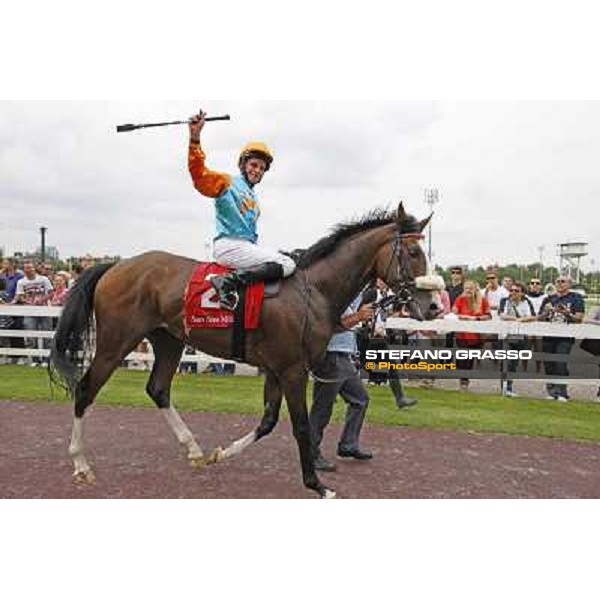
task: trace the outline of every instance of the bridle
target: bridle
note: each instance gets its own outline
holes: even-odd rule
[[[411,276],[409,268],[410,257],[407,242],[415,240],[421,240],[425,238],[420,232],[404,233],[396,232],[393,242],[390,260],[383,279],[387,281],[391,271],[394,260],[396,258],[396,278],[397,284],[393,294],[375,303],[374,308],[380,311],[384,311],[392,307],[395,312],[405,307],[410,311],[411,307],[416,308],[411,316],[418,320],[424,320],[418,305],[414,305],[413,299],[413,295],[419,288],[415,279]]]

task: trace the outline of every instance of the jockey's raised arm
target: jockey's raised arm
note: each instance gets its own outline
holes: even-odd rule
[[[190,134],[188,158],[188,167],[195,189],[206,197],[215,198],[221,195],[231,184],[231,176],[227,174],[215,172],[208,169],[205,164],[206,156],[201,147],[200,135],[204,125],[205,113],[201,110],[199,114],[191,117],[189,128]]]
[[[225,192],[231,184],[231,176],[227,174],[212,171],[207,168],[205,162],[206,156],[200,146],[200,142],[194,142],[190,140],[188,159],[188,168],[193,181],[194,186],[198,192],[207,197],[212,198],[216,198]]]

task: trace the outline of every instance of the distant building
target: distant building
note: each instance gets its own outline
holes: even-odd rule
[[[106,255],[102,256],[93,256],[89,253],[85,255],[77,257],[73,256],[64,260],[70,269],[76,265],[86,268],[99,264],[110,263],[115,263],[121,260],[121,256],[110,256]]]
[[[559,244],[560,273],[569,276],[575,283],[579,284],[581,281],[581,260],[588,255],[587,246],[588,246],[587,242],[572,242],[568,243]]]
[[[59,252],[57,248],[53,246],[47,246],[45,250],[45,260],[56,261],[60,260]],[[35,252],[35,255],[41,260],[41,248],[38,247]]]

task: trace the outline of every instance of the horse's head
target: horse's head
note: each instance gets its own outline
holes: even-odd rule
[[[423,231],[431,219],[432,215],[421,221],[406,213],[401,202],[398,208],[396,222],[396,231],[393,239],[382,247],[376,257],[375,266],[377,276],[384,280],[398,297],[401,306],[405,315],[421,320],[431,320],[438,314],[439,310],[437,306],[435,294],[445,286],[441,277],[429,274],[428,263],[420,242],[424,238]]]

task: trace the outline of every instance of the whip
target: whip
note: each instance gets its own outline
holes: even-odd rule
[[[128,132],[140,129],[185,124],[189,124],[193,121],[189,120],[184,120],[167,122],[143,124],[125,124],[116,126],[117,132]],[[224,116],[205,117],[204,122],[218,121],[230,121],[230,115],[222,115]]]

